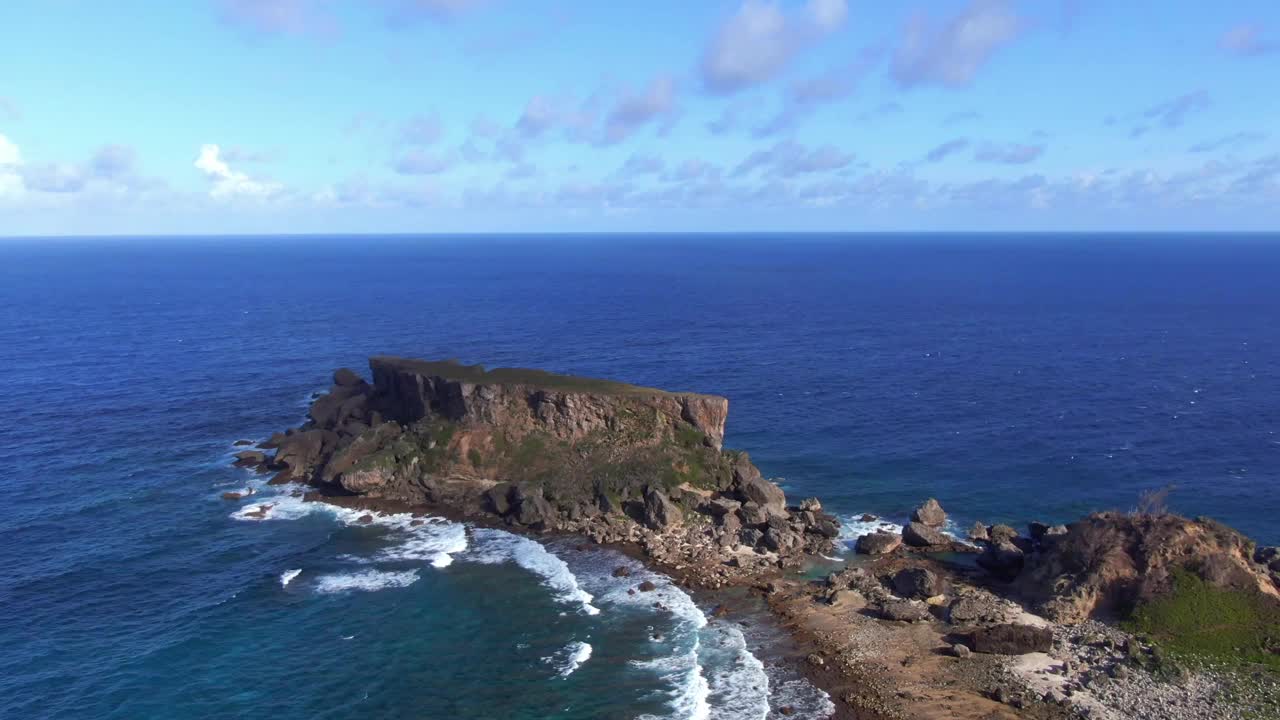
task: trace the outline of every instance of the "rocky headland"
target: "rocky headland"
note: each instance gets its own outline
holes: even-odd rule
[[[1210,520],[1185,518],[1159,511],[1095,514],[1068,525],[975,525],[963,539],[945,531],[947,514],[937,499],[923,502],[900,532],[876,532],[859,537],[847,566],[816,581],[808,570],[838,550],[842,524],[814,498],[791,504],[780,487],[764,478],[745,453],[722,448],[729,403],[724,397],[674,392],[534,371],[379,357],[370,359],[371,381],[348,369],[336,371],[330,391],[314,398],[306,423],[236,454],[236,464],[273,474],[272,483],[303,483],[308,499],[362,507],[409,508],[528,533],[568,533],[636,554],[692,589],[744,585],[757,591],[801,646],[805,671],[838,702],[837,718],[1195,718],[1280,717],[1280,549],[1259,547],[1238,532]],[[1212,627],[1218,600],[1227,606],[1242,663],[1200,663],[1164,652],[1165,645],[1185,649],[1190,631],[1164,618],[1194,617]]]

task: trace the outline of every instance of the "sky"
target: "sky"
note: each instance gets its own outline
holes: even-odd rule
[[[1280,230],[1280,2],[1248,0],[1215,3],[1140,0],[648,0],[644,2],[567,0],[7,0],[0,4],[0,236],[127,234],[791,231],[1253,231]]]

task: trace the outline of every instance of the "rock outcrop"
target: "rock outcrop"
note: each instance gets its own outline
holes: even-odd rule
[[[1189,519],[1173,515],[1135,515],[1116,513],[1097,513],[1066,527],[1065,533],[1048,531],[1036,547],[1036,552],[1025,555],[1026,566],[1015,585],[1045,616],[1059,622],[1077,623],[1095,614],[1123,613],[1140,603],[1170,591],[1175,571],[1190,571],[1214,586],[1280,597],[1280,590],[1256,560],[1254,543],[1238,532],[1208,519]]]
[[[490,370],[453,363],[379,357],[371,358],[372,383],[347,368],[335,372],[331,390],[314,398],[304,426],[274,436],[259,447],[276,451],[271,458],[253,456],[251,460],[277,472],[276,482],[306,482],[326,496],[350,496],[415,504],[437,505],[536,531],[577,531],[603,542],[637,541],[637,532],[678,535],[695,532],[708,547],[730,549],[743,545],[784,564],[806,553],[831,552],[840,523],[812,499],[791,508],[781,487],[765,479],[746,454],[722,449],[729,401],[717,396],[671,392],[599,380],[517,369]]]

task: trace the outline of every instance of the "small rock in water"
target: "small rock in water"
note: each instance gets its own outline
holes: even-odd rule
[[[366,514],[359,517],[356,521],[362,524],[367,524],[372,523],[374,519],[371,514]]]
[[[862,514],[859,519],[863,522],[873,522],[879,520],[878,516],[871,514]]]
[[[645,580],[640,583],[636,588],[641,592],[650,592],[656,590],[656,586],[652,581]]]
[[[236,501],[241,499],[245,496],[239,492],[224,492],[221,497],[225,500],[232,501]]]
[[[912,519],[914,521],[932,527],[940,527],[945,523],[947,516],[940,504],[936,499],[930,498],[913,512]]]
[[[617,566],[612,572],[612,577],[621,578],[630,577],[632,573],[629,567],[623,566]]]

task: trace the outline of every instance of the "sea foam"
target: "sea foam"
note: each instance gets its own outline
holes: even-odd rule
[[[564,561],[549,551],[541,543],[500,530],[478,528],[473,531],[474,546],[463,556],[465,560],[489,564],[512,562],[540,577],[545,585],[552,590],[557,600],[565,603],[576,604],[588,615],[597,615],[601,611],[591,603],[594,598],[579,585],[577,578]]]
[[[557,672],[560,677],[568,677],[590,658],[592,653],[592,646],[584,642],[576,641],[568,644],[565,648],[553,655],[543,658],[544,661],[557,666]]]
[[[390,588],[402,588],[411,585],[419,579],[417,570],[397,571],[366,570],[352,573],[337,573],[320,576],[315,583],[316,592],[330,594],[358,591],[370,592]]]

